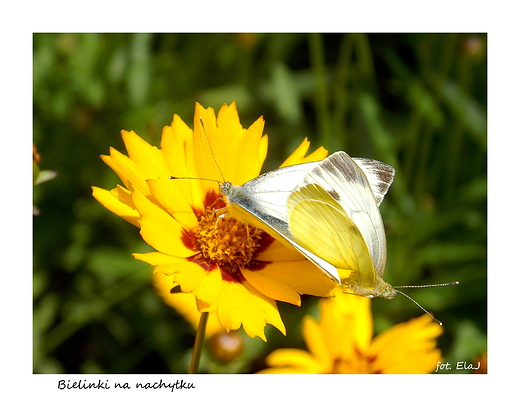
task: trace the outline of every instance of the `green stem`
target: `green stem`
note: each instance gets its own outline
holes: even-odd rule
[[[208,312],[202,312],[200,317],[199,324],[195,340],[191,363],[188,373],[190,374],[197,373],[203,346],[204,343],[206,327],[209,314]]]

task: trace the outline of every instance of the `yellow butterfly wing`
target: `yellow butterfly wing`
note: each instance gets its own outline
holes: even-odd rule
[[[345,214],[357,227],[363,237],[369,252],[377,276],[382,277],[386,261],[386,240],[384,228],[378,205],[382,199],[390,183],[381,181],[377,184],[367,178],[367,173],[353,159],[344,152],[338,152],[333,154],[311,170],[305,178],[304,183],[309,184],[319,184],[343,210]],[[391,182],[393,174],[388,174]],[[376,189],[382,191],[376,193]],[[381,178],[381,173],[377,176]]]
[[[294,239],[301,246],[337,268],[346,288],[352,289],[359,295],[371,296],[370,294],[376,285],[378,279],[375,272],[370,253],[363,237],[357,226],[347,215],[339,203],[322,187],[318,184],[308,184],[297,189],[289,196],[287,204],[289,228]]]

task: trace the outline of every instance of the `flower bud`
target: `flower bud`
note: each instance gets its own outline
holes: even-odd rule
[[[213,358],[220,363],[226,364],[231,362],[242,354],[244,349],[244,342],[241,335],[235,331],[230,331],[229,333],[223,332],[213,335],[209,341],[209,349]]]

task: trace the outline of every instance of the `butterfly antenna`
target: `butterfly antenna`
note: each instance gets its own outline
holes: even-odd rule
[[[459,284],[458,280],[453,282],[437,284],[424,285],[414,286],[397,286],[392,288],[396,289],[394,290],[404,296],[410,300],[414,303],[427,314],[432,318],[432,320],[439,324],[441,326],[442,326],[442,322],[436,318],[434,317],[432,313],[428,311],[415,300],[408,295],[397,289],[400,288],[419,288],[436,287],[453,285],[457,285]]]
[[[220,173],[223,180],[225,181],[225,178],[218,163],[210,142],[209,137],[206,131],[204,124],[203,118],[201,116],[199,119],[201,124],[206,138],[208,142],[208,145],[214,161]]]
[[[203,129],[206,139],[207,139],[209,148],[214,161],[218,170],[221,175],[221,176],[224,181],[220,181],[212,179],[193,177],[182,177],[170,176],[169,179],[174,179],[178,180],[182,179],[193,180],[198,180],[216,182],[220,185],[224,183],[225,183],[225,178],[218,163],[210,142],[209,137],[206,130],[204,124],[203,119],[201,116],[199,119]]]
[[[396,289],[395,291],[404,296],[410,300],[414,303],[427,314],[431,317],[433,321],[434,321],[441,326],[442,326],[442,322],[436,318],[434,317],[432,313],[428,311],[415,300],[408,295],[401,291]]]
[[[168,179],[175,180],[200,180],[204,181],[217,182],[218,184],[222,184],[224,182],[216,180],[207,178],[189,177],[185,177],[169,176]]]
[[[397,289],[404,288],[422,288],[437,287],[454,285],[458,285],[460,283],[457,281],[452,281],[454,282],[435,284],[425,285],[421,285],[401,286],[396,286],[393,288],[399,288]]]

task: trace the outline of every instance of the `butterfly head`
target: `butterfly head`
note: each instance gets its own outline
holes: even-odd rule
[[[224,182],[220,183],[220,188],[221,192],[224,196],[228,196],[230,194],[233,187],[233,185],[229,182]]]
[[[342,280],[342,287],[344,292],[370,298],[375,298],[377,297],[387,299],[393,299],[397,294],[399,292],[377,275],[376,279],[374,283],[370,284],[362,280],[356,279],[356,277],[360,273],[355,273],[354,275]]]
[[[386,287],[385,287],[380,291],[378,296],[385,299],[392,299],[397,295],[398,291],[388,284],[386,284]]]

